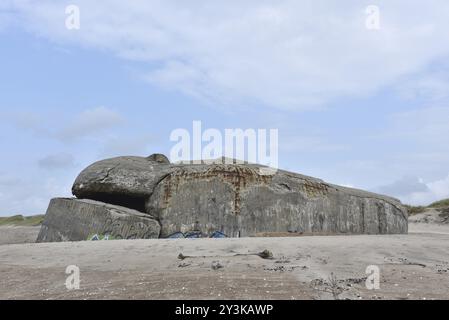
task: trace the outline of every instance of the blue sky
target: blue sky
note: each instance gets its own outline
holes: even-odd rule
[[[389,194],[411,204],[424,204],[449,196],[449,84],[449,4],[445,1],[431,0],[423,7],[422,1],[345,1],[344,5],[331,1],[228,1],[214,4],[206,1],[94,1],[7,0],[0,3],[0,142],[2,153],[0,160],[0,215],[44,213],[51,197],[70,195],[71,185],[79,172],[93,161],[119,155],[147,155],[158,152],[168,154],[173,144],[168,137],[175,128],[191,129],[193,120],[201,120],[204,128],[279,129],[279,164],[281,168],[321,178],[327,181]],[[80,9],[80,30],[68,30],[65,26],[65,6],[75,3]],[[380,8],[380,30],[366,29],[366,6],[373,4]]]

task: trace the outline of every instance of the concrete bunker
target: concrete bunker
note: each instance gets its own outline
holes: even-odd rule
[[[117,210],[121,211],[120,230],[126,230],[126,221],[134,221],[130,231],[122,232],[159,238],[165,238],[178,233],[188,234],[193,233],[208,237],[218,231],[231,237],[278,236],[289,234],[399,234],[408,232],[408,218],[406,210],[399,200],[390,197],[327,183],[319,179],[281,170],[274,170],[272,175],[260,174],[265,167],[252,164],[221,164],[213,163],[171,164],[164,155],[153,155],[149,157],[119,157],[96,162],[81,172],[74,183],[72,191],[76,198],[67,206],[55,207],[57,202],[52,202],[44,222],[43,231],[55,236],[41,237],[47,241],[62,241],[71,240],[71,229],[78,229],[84,227],[105,230],[97,225],[110,220],[108,215],[113,215]],[[152,226],[152,232],[134,232],[140,224],[153,225],[153,222],[159,226],[157,237]],[[91,208],[89,217],[84,215],[85,207],[108,206],[107,211]],[[101,222],[90,224],[85,219],[95,219],[96,211],[103,214]],[[82,199],[91,199],[97,203],[77,203]],[[67,219],[68,223],[54,223],[56,219]],[[141,214],[152,221],[141,218]],[[65,212],[56,214],[57,209]]]

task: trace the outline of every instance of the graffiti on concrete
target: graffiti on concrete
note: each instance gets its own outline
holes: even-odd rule
[[[88,236],[87,240],[90,241],[111,240],[116,240],[116,238],[108,234],[92,234]]]
[[[205,238],[227,238],[228,236],[223,233],[219,231],[216,231],[212,233],[210,237],[209,237],[205,235],[200,231],[193,231],[184,233],[180,232],[177,232],[167,237],[169,239],[177,239],[184,238],[188,239]]]
[[[147,239],[152,237],[154,230],[151,225],[147,225],[141,221],[130,222],[129,220],[125,221],[118,218],[108,218],[105,223],[102,230],[101,234],[106,234],[111,236],[115,239],[127,239],[125,240],[134,239]]]

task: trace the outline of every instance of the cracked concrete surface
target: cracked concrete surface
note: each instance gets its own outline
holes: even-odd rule
[[[103,160],[93,164],[81,172],[73,186],[73,193],[80,199],[90,199],[134,209],[150,215],[156,219],[161,226],[160,238],[165,238],[176,233],[198,231],[207,237],[219,230],[230,237],[240,237],[253,236],[260,233],[275,235],[281,233],[302,234],[306,233],[345,234],[396,234],[407,233],[407,213],[398,200],[368,192],[330,184],[318,179],[277,169],[273,175],[260,175],[263,166],[252,164],[217,164],[170,164],[165,156],[156,154],[146,158],[138,157],[121,157]]]

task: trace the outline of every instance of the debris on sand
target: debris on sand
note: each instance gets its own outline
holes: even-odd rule
[[[268,250],[265,250],[259,253],[253,253],[237,254],[233,255],[233,257],[242,256],[257,256],[263,259],[272,260],[274,259],[273,253],[272,252]],[[182,253],[181,252],[178,256],[179,261],[180,260],[184,260],[190,258],[212,258],[227,257],[231,257],[229,256],[186,256]]]
[[[224,268],[224,266],[218,261],[214,261],[212,264],[212,269],[214,270],[218,270]]]
[[[191,264],[187,263],[182,263],[178,265],[178,268],[185,268],[191,266]]]
[[[257,255],[259,256],[263,259],[271,259],[269,260],[273,259],[273,255],[271,251],[267,250],[265,250],[261,252]]]

